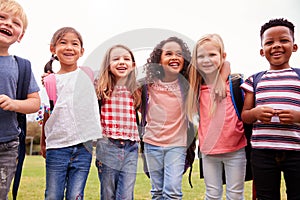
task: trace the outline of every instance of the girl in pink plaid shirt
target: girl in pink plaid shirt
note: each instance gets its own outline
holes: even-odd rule
[[[114,199],[133,199],[138,157],[138,146],[139,136],[136,121],[136,110],[140,103],[140,91],[137,90],[135,68],[135,60],[133,54],[130,49],[122,45],[116,45],[107,50],[100,69],[99,78],[97,82],[96,89],[100,104],[100,108],[101,124],[103,128],[103,138],[97,141],[96,154],[96,165],[98,169],[98,176],[101,184],[101,199],[105,200]]]

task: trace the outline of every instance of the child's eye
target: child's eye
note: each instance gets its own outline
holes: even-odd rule
[[[291,40],[286,39],[282,39],[281,42],[282,43],[287,43]]]
[[[179,57],[182,57],[182,52],[179,52],[175,54]]]
[[[21,25],[19,22],[15,21],[13,23],[18,26],[22,26]]]
[[[272,45],[273,43],[273,41],[267,41],[266,40],[265,45]]]

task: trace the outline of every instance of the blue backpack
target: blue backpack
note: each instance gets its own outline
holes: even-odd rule
[[[232,101],[237,115],[240,120],[241,120],[241,113],[243,108],[244,100],[244,94],[243,90],[239,86],[244,82],[243,77],[241,74],[231,74],[228,79],[229,79],[229,83],[231,98]],[[245,147],[247,163],[246,166],[246,170],[245,181],[253,180],[252,176],[251,163],[250,159],[251,151],[251,145],[250,140],[252,133],[252,124],[249,124],[243,123],[244,131],[245,135],[247,139],[247,146]],[[199,158],[200,178],[204,178],[202,167],[202,158]],[[227,183],[226,182],[224,170],[224,167],[223,169],[223,184]],[[199,155],[200,155],[199,148],[198,150]]]
[[[16,200],[19,186],[21,177],[23,164],[25,156],[26,150],[26,146],[25,142],[26,138],[26,130],[27,126],[26,114],[18,113],[17,114],[17,118],[19,127],[21,131],[19,135],[19,140],[18,159],[17,166],[13,184],[12,192],[13,196],[13,200]],[[15,58],[18,64],[19,76],[18,74],[17,93],[16,98],[20,100],[28,99],[27,98],[28,90],[30,82],[32,72],[31,69],[31,64],[28,60],[15,56]]]

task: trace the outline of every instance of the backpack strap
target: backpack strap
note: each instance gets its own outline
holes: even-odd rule
[[[56,80],[55,75],[54,73],[50,74],[46,77],[45,76],[44,85],[49,98],[50,107],[50,111],[52,111],[56,102],[57,98],[56,84]],[[94,74],[92,70],[88,67],[80,67],[80,69],[84,71],[90,78],[93,83],[94,80]]]
[[[94,73],[91,68],[83,66],[80,66],[82,67],[78,67],[85,72],[90,78],[93,84],[94,80]]]
[[[57,98],[56,84],[56,80],[55,75],[53,72],[52,74],[50,74],[46,77],[44,79],[44,84],[47,94],[49,98],[50,107],[50,111],[52,111],[56,102]]]
[[[300,68],[292,68],[297,74],[300,80]]]
[[[17,196],[19,186],[22,173],[22,169],[25,156],[26,152],[26,146],[25,142],[26,138],[26,114],[18,113],[17,114],[18,125],[21,130],[19,137],[18,159],[18,161],[14,179],[12,191],[13,196],[13,200],[15,200]],[[17,90],[16,97],[17,99],[22,100],[26,99],[28,94],[28,90],[31,78],[31,64],[29,60],[24,59],[17,56],[14,56],[17,62],[18,66],[19,75],[18,76]]]
[[[243,108],[244,100],[244,93],[240,86],[243,82],[243,78],[242,74],[233,74],[229,76],[229,84],[231,96],[232,101],[237,115],[240,120],[241,120],[241,113]]]

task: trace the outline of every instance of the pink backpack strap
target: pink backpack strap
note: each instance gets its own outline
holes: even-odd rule
[[[80,67],[79,68],[85,72],[90,78],[93,83],[94,81],[94,73],[92,69],[88,67],[82,66]]]
[[[55,74],[53,73],[44,78],[44,85],[46,89],[47,94],[49,98],[50,104],[50,110],[52,111],[56,102],[57,98],[56,91],[56,83]]]

